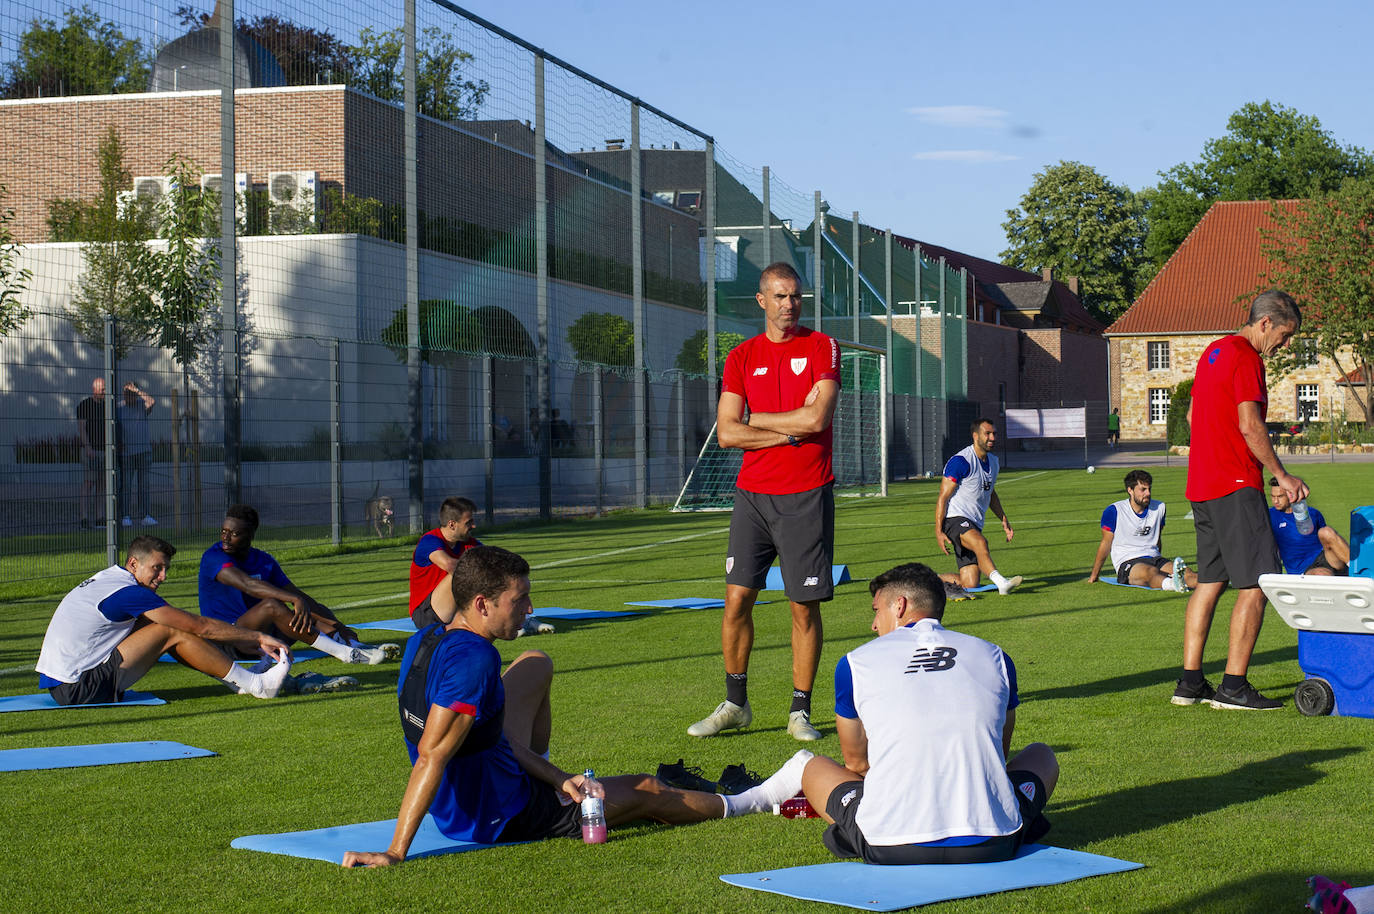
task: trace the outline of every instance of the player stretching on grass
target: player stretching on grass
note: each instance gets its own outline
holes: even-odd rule
[[[474,536],[476,504],[466,498],[451,495],[442,502],[439,513],[440,526],[421,537],[414,551],[409,573],[410,615],[417,630],[438,622],[446,623],[452,619],[454,612],[450,590],[446,582],[464,551],[482,544]],[[441,605],[437,609],[434,605],[435,600]]]
[[[130,543],[124,566],[113,565],[78,585],[61,601],[47,629],[36,668],[41,684],[61,706],[118,702],[125,691],[150,670],[164,652],[169,652],[179,663],[220,680],[243,693],[266,699],[275,697],[289,673],[290,659],[287,646],[276,638],[176,609],[156,594],[176,549],[161,538],[140,535]],[[234,664],[221,646],[269,656],[276,662],[263,673],[250,672]]]
[[[998,457],[990,452],[996,441],[995,425],[990,419],[978,418],[971,425],[972,444],[951,457],[945,467],[935,511],[936,533],[942,552],[948,556],[952,544],[958,568],[957,583],[967,590],[977,587],[983,573],[997,586],[999,594],[1006,595],[1022,583],[1022,576],[1005,577],[995,568],[983,529],[986,513],[990,509],[1001,521],[1007,543],[1011,542],[1014,532],[994,488],[999,470]],[[946,582],[956,583],[950,576],[941,576]]]
[[[1050,827],[1040,814],[1057,781],[1059,766],[1053,751],[1043,743],[1031,744],[1008,761],[1018,702],[1016,668],[999,646],[941,627],[946,597],[940,578],[924,564],[908,563],[889,570],[870,581],[876,639],[850,652],[838,663],[835,675],[836,725],[845,764],[818,755],[807,763],[802,780],[808,801],[831,824],[824,834],[825,845],[838,857],[858,857],[875,864],[979,863],[1010,859],[1022,844],[1034,841]]]
[[[1167,505],[1151,498],[1152,477],[1146,470],[1131,470],[1125,477],[1124,484],[1128,497],[1109,506],[1104,510],[1101,521],[1102,536],[1088,581],[1097,582],[1103,564],[1109,552],[1119,583],[1185,593],[1198,582],[1196,574],[1187,568],[1180,556],[1169,562],[1163,556],[1161,545]]]
[[[392,842],[386,852],[346,852],[343,866],[387,866],[403,861],[426,812],[447,837],[481,843],[516,842],[579,835],[584,775],[566,772],[547,758],[552,725],[550,695],[554,667],[544,652],[525,651],[502,672],[494,640],[514,640],[531,611],[529,565],[517,554],[484,545],[465,552],[449,578],[458,610],[450,624],[429,626],[409,638],[401,668],[398,695],[402,724],[413,767],[402,799]],[[801,770],[812,754],[802,749],[768,780],[733,797],[673,788],[647,774],[604,778],[606,822],[611,826],[644,819],[676,825],[769,810],[801,789]]]
[[[270,553],[251,547],[259,523],[259,513],[249,505],[231,505],[222,524],[220,541],[211,546],[202,556],[199,575],[199,606],[201,614],[243,627],[273,634],[286,642],[300,641],[347,663],[375,665],[400,654],[399,644],[372,646],[360,642],[355,633],[339,621],[330,610],[293,584]]]
[[[741,343],[727,355],[717,413],[717,438],[721,447],[743,449],[730,524],[722,637],[727,696],[709,716],[687,728],[690,736],[705,737],[752,723],[747,691],[747,670],[754,637],[752,612],[773,560],[778,557],[791,612],[793,692],[787,731],[798,740],[817,740],[822,735],[810,724],[811,694],[823,641],[820,603],[831,599],[834,515],[831,424],[839,393],[839,351],[834,339],[800,324],[802,301],[800,277],[789,264],[778,262],[764,269],[756,298],[765,315],[765,332]]]

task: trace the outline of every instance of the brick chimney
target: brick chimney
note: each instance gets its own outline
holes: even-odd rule
[[[1045,282],[1052,282],[1054,278],[1053,273],[1053,267],[1044,267],[1042,270],[1042,280]]]
[[[1075,276],[1068,277],[1067,284],[1068,288],[1076,297],[1079,293],[1079,277]]]

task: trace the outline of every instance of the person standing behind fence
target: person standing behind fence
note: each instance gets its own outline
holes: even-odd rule
[[[149,415],[156,402],[155,398],[131,381],[125,384],[123,391],[123,401],[118,408],[122,478],[119,488],[121,523],[124,527],[132,526],[129,501],[136,481],[138,490],[137,512],[142,515],[141,526],[155,526],[158,522],[150,513],[148,478],[151,462],[151,445]]]
[[[839,396],[839,349],[833,338],[800,324],[802,304],[800,277],[788,263],[770,264],[761,275],[757,301],[765,315],[765,332],[740,344],[727,355],[717,415],[717,436],[720,447],[744,450],[735,492],[726,563],[726,594],[722,633],[727,698],[710,715],[688,728],[689,735],[703,737],[750,725],[753,715],[747,700],[747,669],[754,636],[752,610],[775,557],[779,559],[792,619],[793,694],[787,731],[798,740],[817,740],[822,736],[810,723],[811,693],[822,647],[821,602],[831,600],[834,521],[831,423]]]
[[[1120,434],[1120,418],[1118,408],[1114,408],[1107,418],[1108,442],[1110,448],[1115,449],[1119,446]]]
[[[78,436],[80,442],[83,477],[80,497],[81,529],[89,529],[91,525],[91,503],[94,497],[103,497],[104,487],[100,481],[104,474],[105,464],[105,404],[106,386],[104,377],[96,376],[92,381],[92,395],[80,401],[76,409]],[[98,506],[94,514],[97,524],[104,524],[103,511]]]

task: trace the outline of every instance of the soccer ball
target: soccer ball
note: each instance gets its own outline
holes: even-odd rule
[[[1086,472],[1090,474],[1096,473],[1095,472],[1096,467],[1091,465],[1086,468]]]

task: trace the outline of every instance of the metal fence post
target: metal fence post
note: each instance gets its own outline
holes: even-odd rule
[[[537,335],[537,386],[539,505],[541,519],[548,520],[552,515],[551,455],[550,437],[551,387],[549,344],[549,263],[546,156],[545,62],[542,54],[535,54],[535,152],[534,157],[535,179],[535,228]]]
[[[329,381],[330,403],[330,443],[331,541],[335,546],[341,544],[343,519],[343,495],[341,449],[342,426],[341,421],[341,382],[340,341],[334,338],[330,343],[330,377]]]
[[[946,308],[947,301],[946,294],[946,277],[947,269],[945,259],[942,255],[939,262],[938,306],[940,317],[940,354],[941,375],[940,396],[941,400],[947,402],[948,394],[949,354],[947,324],[948,318]]]
[[[707,344],[707,373],[708,407],[713,413],[717,396],[717,385],[720,373],[717,369],[719,354],[717,350],[716,278],[714,253],[716,226],[714,141],[707,138],[705,146],[705,231],[704,248],[706,252],[705,300]]]
[[[633,325],[635,464],[635,506],[642,508],[647,506],[648,474],[648,462],[647,383],[644,346],[645,340],[645,309],[643,293],[643,216],[640,138],[640,105],[636,102],[631,104],[631,144],[630,148],[632,293],[634,314]],[[714,255],[714,237],[708,240],[709,257]]]
[[[407,460],[409,533],[418,535],[423,525],[423,476],[421,331],[419,306],[418,201],[418,134],[415,0],[405,0],[404,9],[404,189],[406,205],[405,262],[405,302],[407,318],[407,393],[408,423]]]
[[[678,492],[681,492],[686,480],[685,462],[686,458],[685,433],[685,375],[680,369],[676,374],[677,457],[678,471]]]
[[[488,352],[481,355],[480,368],[482,377],[481,384],[481,407],[485,425],[483,437],[484,487],[485,517],[487,525],[494,523],[494,502],[495,498],[494,475],[494,428],[493,358]]]
[[[918,475],[924,474],[923,415],[920,404],[923,392],[924,351],[923,347],[922,262],[920,245],[916,243],[913,247],[914,264],[915,316],[915,341],[914,394],[917,399],[917,418],[915,430],[915,449],[918,455],[917,468]],[[908,402],[907,425],[909,438],[912,431],[910,420],[910,406]]]
[[[893,314],[894,302],[893,279],[893,233],[890,228],[885,231],[885,288],[884,292],[886,309],[885,334],[885,346],[887,353],[884,359],[884,367],[882,379],[887,391],[883,404],[883,422],[887,423],[895,419],[890,398],[895,391],[895,378],[893,374]],[[891,442],[889,435],[885,434],[882,441],[884,459],[883,494],[886,495],[888,461]]]
[[[770,166],[764,165],[762,169],[762,206],[763,248],[764,252],[763,263],[770,266],[773,261],[771,225],[771,181]]]
[[[110,566],[118,562],[118,539],[119,525],[117,493],[118,482],[116,445],[115,400],[118,390],[115,385],[115,341],[117,330],[114,318],[106,314],[104,321],[103,372],[105,382],[104,413],[105,439],[104,453],[105,463],[105,533],[106,561]]]
[[[970,318],[968,292],[972,279],[966,268],[960,267],[960,284],[962,319],[960,324],[961,338],[961,369],[962,375],[961,394],[966,400],[968,396],[968,327]]]
[[[221,322],[223,365],[223,454],[225,506],[241,501],[242,491],[241,467],[241,369],[236,270],[236,212],[237,194],[233,192],[235,168],[235,24],[234,0],[221,0],[219,28],[220,111],[221,204],[220,218]]]
[[[853,342],[861,342],[860,335],[860,301],[862,293],[860,266],[860,212],[855,210],[852,214],[851,235],[852,253],[853,257],[850,307],[852,320],[852,334],[851,338]],[[855,390],[859,390],[859,368],[856,360],[855,377]]]
[[[603,369],[599,364],[593,367],[593,412],[594,434],[594,463],[596,479],[596,512],[599,517],[603,513],[605,501],[604,444],[604,409],[603,386]]]
[[[822,294],[823,272],[823,250],[826,208],[820,190],[815,190],[814,196],[813,239],[813,287],[814,325],[815,329],[823,332]]]
[[[886,497],[888,493],[889,461],[888,445],[889,437],[889,400],[890,388],[888,384],[888,365],[889,355],[880,355],[879,390],[880,452],[879,482],[881,496]]]

